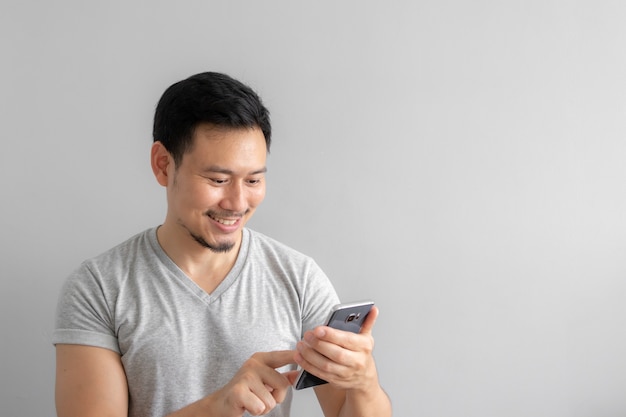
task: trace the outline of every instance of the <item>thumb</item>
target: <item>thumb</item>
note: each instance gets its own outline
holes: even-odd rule
[[[369,334],[371,333],[377,318],[379,314],[379,311],[377,307],[373,306],[363,323],[360,333],[361,334]]]
[[[281,374],[286,377],[291,385],[293,385],[297,379],[298,376],[300,372],[301,371],[295,370],[291,371],[288,371]]]

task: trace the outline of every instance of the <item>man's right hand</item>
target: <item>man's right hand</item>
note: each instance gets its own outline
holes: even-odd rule
[[[284,400],[291,386],[297,377],[298,371],[292,371],[281,373],[275,369],[290,364],[294,364],[294,357],[295,351],[287,350],[285,351],[259,352],[254,354],[244,363],[236,374],[223,388],[184,408],[167,416],[168,417],[191,417],[207,415],[225,417],[242,417],[245,412],[255,416],[266,414]]]

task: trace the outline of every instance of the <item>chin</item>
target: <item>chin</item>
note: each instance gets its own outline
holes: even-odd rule
[[[201,246],[205,248],[210,250],[215,253],[226,253],[231,251],[235,247],[236,243],[235,241],[230,241],[209,243],[207,240],[200,236],[192,233],[191,235],[196,242]]]

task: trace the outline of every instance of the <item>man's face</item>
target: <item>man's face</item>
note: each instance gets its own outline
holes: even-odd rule
[[[260,129],[237,129],[217,127],[209,124],[201,124],[195,129],[192,149],[185,153],[180,164],[169,177],[168,192],[168,216],[175,220],[180,231],[185,232],[199,244],[216,252],[227,252],[240,242],[243,228],[265,196],[265,179],[267,150],[264,135]]]

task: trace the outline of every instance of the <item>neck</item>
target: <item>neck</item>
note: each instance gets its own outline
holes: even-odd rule
[[[208,293],[212,292],[224,279],[233,267],[240,249],[242,237],[238,239],[234,247],[229,252],[215,252],[199,244],[187,231],[173,230],[165,224],[158,228],[157,233],[158,242],[164,251],[177,266],[193,281]]]

